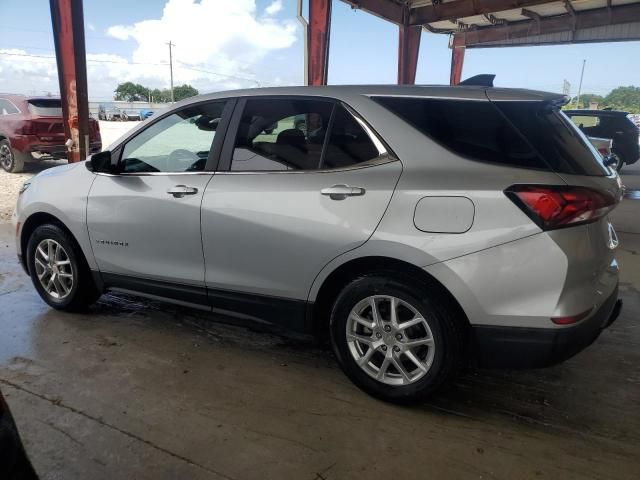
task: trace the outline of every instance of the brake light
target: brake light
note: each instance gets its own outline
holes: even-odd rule
[[[558,325],[568,325],[576,323],[585,318],[590,314],[593,309],[594,308],[590,308],[585,311],[575,315],[558,317],[552,317],[551,320],[554,323]]]
[[[614,208],[617,202],[613,196],[605,192],[585,187],[530,185],[515,185],[505,190],[505,194],[529,216],[542,230],[547,230],[594,222],[606,215]]]
[[[598,148],[598,152],[603,156],[607,156],[609,153],[609,149],[602,147],[600,148]]]

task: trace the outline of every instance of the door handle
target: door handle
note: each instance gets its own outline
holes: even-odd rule
[[[335,185],[331,187],[323,188],[320,193],[323,195],[328,196],[333,200],[343,200],[351,196],[361,196],[365,194],[365,189],[361,187],[351,187],[347,185],[339,184],[341,185]]]
[[[193,195],[197,193],[198,189],[194,187],[190,187],[185,185],[177,185],[167,190],[167,193],[174,196],[174,198],[181,198],[187,195]]]

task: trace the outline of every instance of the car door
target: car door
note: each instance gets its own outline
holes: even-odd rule
[[[163,116],[127,140],[113,153],[118,159],[118,175],[97,174],[89,195],[87,211],[87,223],[95,258],[103,278],[108,285],[126,286],[139,291],[149,290],[164,296],[182,296],[193,303],[206,298],[204,287],[204,266],[200,226],[200,206],[206,186],[212,177],[224,132],[234,102],[214,101],[189,106]]]
[[[205,277],[211,303],[217,309],[240,311],[255,318],[298,323],[314,277],[333,258],[364,243],[373,233],[389,202],[401,171],[401,163],[392,157],[363,121],[338,102],[306,97],[274,98],[255,97],[239,101],[223,150],[220,168],[205,190],[202,211],[202,231],[206,268]]]

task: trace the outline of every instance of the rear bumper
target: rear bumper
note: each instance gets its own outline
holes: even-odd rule
[[[477,325],[473,326],[479,366],[490,368],[538,368],[557,364],[572,357],[587,347],[596,340],[602,331],[613,323],[619,315],[622,303],[618,298],[618,287],[591,317],[573,326],[562,328],[527,328]]]
[[[49,155],[55,158],[62,158],[66,157],[67,147],[65,146],[63,141],[58,140],[49,142],[43,141],[36,135],[21,135],[12,139],[12,148],[13,148],[23,153],[36,153],[44,155]],[[100,138],[90,140],[90,153],[94,153],[99,152],[102,148],[102,143]]]

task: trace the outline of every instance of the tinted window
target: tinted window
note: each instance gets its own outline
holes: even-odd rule
[[[331,102],[300,99],[249,99],[246,104],[238,129],[233,153],[231,171],[266,171],[311,170],[320,168],[321,153],[333,105]]]
[[[62,111],[61,100],[57,99],[33,99],[28,101],[28,108],[31,113],[35,115],[42,116],[62,116]]]
[[[532,149],[524,139],[495,108],[489,101],[473,101],[388,97],[377,97],[376,100],[434,140],[456,153],[475,160],[500,163],[521,167],[544,169],[548,167]]]
[[[584,135],[569,118],[558,109],[544,103],[498,102],[497,106],[525,136],[530,143],[556,172],[572,174],[600,176],[609,174],[601,162],[601,156]]]
[[[12,102],[9,101],[5,99],[0,99],[0,115],[7,115],[12,114],[19,113],[19,111]]]
[[[123,171],[128,173],[149,172],[176,172],[199,171],[204,169],[224,107],[224,102],[213,103],[186,108],[156,122],[144,130],[125,145],[121,159]]]
[[[578,115],[569,116],[575,125],[576,124],[579,128],[590,127],[594,127],[599,125],[599,117],[594,116]]]
[[[358,123],[354,117],[341,106],[337,106],[332,123],[329,140],[324,157],[322,168],[337,168],[346,167],[373,159],[379,156],[378,150],[362,126]]]

